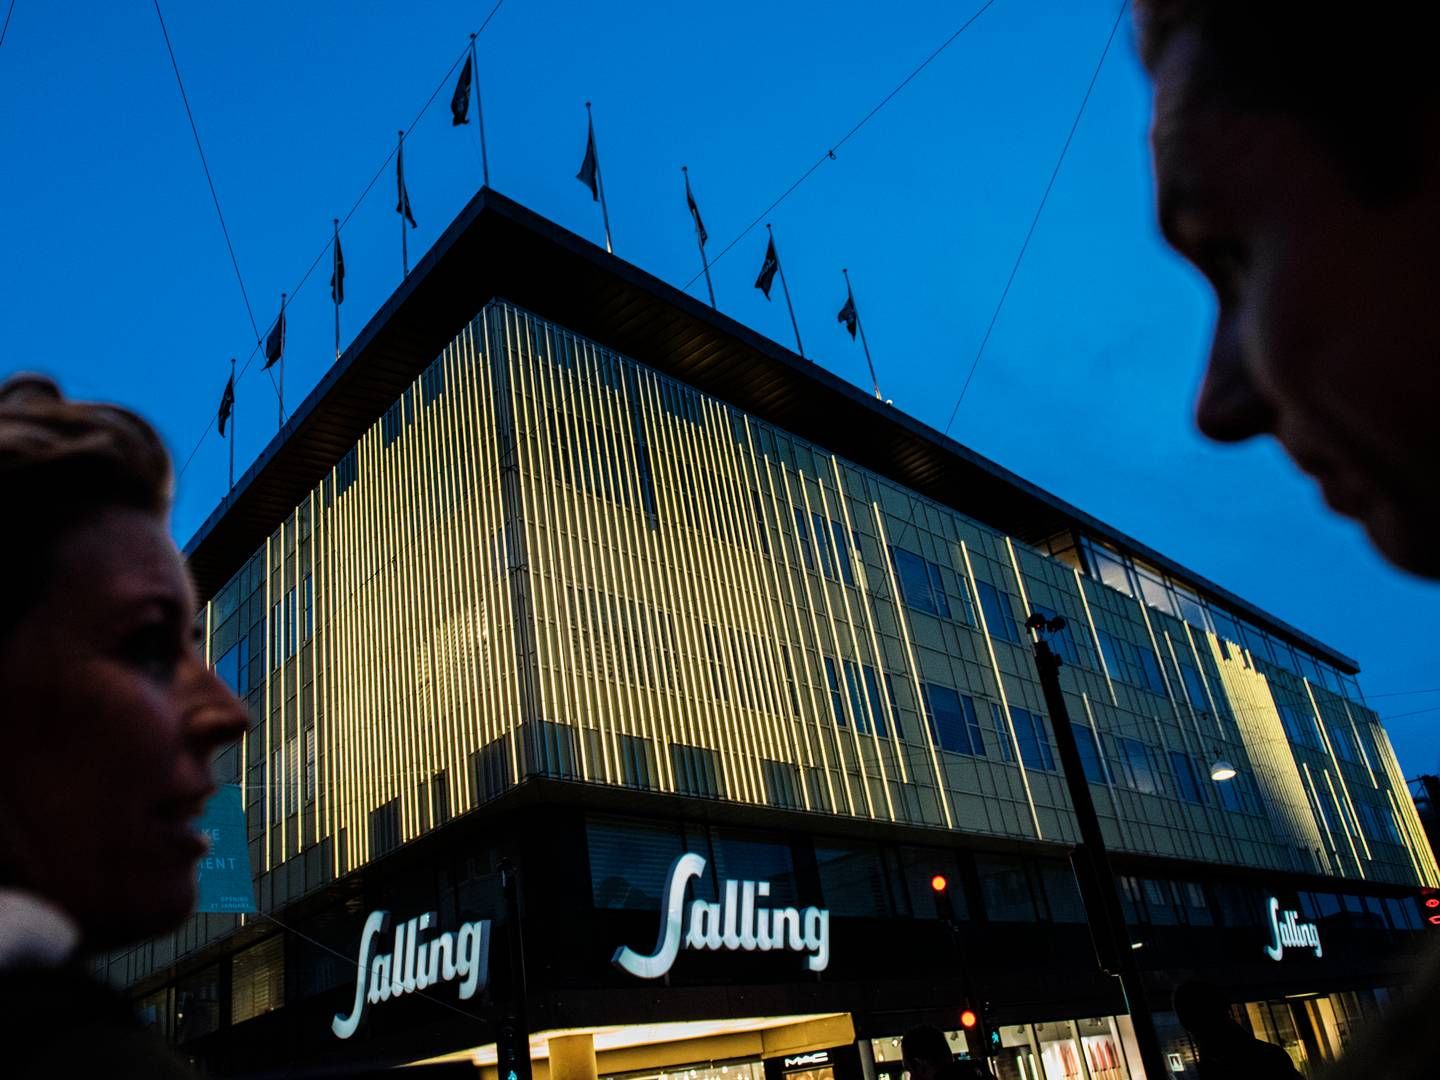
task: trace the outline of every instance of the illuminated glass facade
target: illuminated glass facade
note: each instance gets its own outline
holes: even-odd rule
[[[343,457],[204,610],[211,661],[250,703],[253,730],[230,766],[246,788],[253,866],[287,898],[347,872],[536,775],[1069,845],[1076,839],[1023,623],[1031,610],[1064,616],[1064,681],[1107,836],[1117,850],[1396,884],[1436,884],[1436,869],[1383,729],[1352,683],[1314,657],[1273,640],[1114,549],[1086,539],[1046,555],[641,365],[499,301],[491,303]],[[1234,781],[1210,781],[1210,763],[1223,757],[1239,769]]]

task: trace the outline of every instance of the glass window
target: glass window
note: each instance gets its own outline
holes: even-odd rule
[[[1158,794],[1160,789],[1153,766],[1148,746],[1136,739],[1120,737],[1116,741],[1119,747],[1129,786],[1143,793]]]
[[[1169,751],[1172,768],[1175,774],[1180,797],[1188,802],[1199,803],[1203,801],[1194,766],[1189,756],[1181,751]]]
[[[922,683],[921,690],[933,739],[944,750],[974,756],[985,756],[985,750],[972,698],[958,694],[955,690],[938,684]]]
[[[1177,925],[1179,918],[1171,882],[1153,879],[1143,879],[1142,886],[1149,920],[1152,925]]]
[[[232,960],[231,1012],[230,1023],[236,1024],[281,1007],[284,1003],[284,959],[283,936],[277,935],[236,954]]]
[[[1345,722],[1333,722],[1328,725],[1331,744],[1335,752],[1341,760],[1353,763],[1359,763],[1360,757],[1356,746],[1352,729]]]
[[[313,637],[314,629],[314,608],[313,575],[305,574],[303,580],[303,612],[304,618],[303,623],[304,639],[308,641]]]
[[[1182,660],[1179,666],[1187,695],[1193,708],[1200,711],[1207,711],[1210,706],[1210,701],[1206,691],[1205,683],[1199,671],[1194,665]]]
[[[861,917],[884,917],[891,914],[887,878],[878,850],[868,845],[834,846],[816,844],[815,855],[824,900],[833,915]]]
[[[854,565],[855,559],[846,541],[846,535],[843,527],[840,523],[831,521],[831,530],[834,540],[834,547],[835,557],[839,567],[840,577],[844,584],[851,586],[855,586]],[[859,551],[858,542],[855,546],[855,553]]]
[[[1127,655],[1122,641],[1104,630],[1097,628],[1096,634],[1105,665],[1110,678],[1122,681],[1133,681]]]
[[[762,760],[762,768],[767,800],[771,805],[789,809],[800,809],[802,805],[800,795],[798,770],[794,765],[771,760]]]
[[[990,706],[992,723],[1000,749],[1000,757],[1002,761],[1009,762],[1013,761],[1013,752],[1011,734],[1000,705],[992,702]]]
[[[819,549],[821,570],[825,577],[832,578],[836,577],[834,555],[830,533],[826,526],[825,519],[817,512],[812,512],[811,516],[814,529],[814,537],[816,545]]]
[[[852,712],[855,718],[857,731],[862,734],[869,734],[871,730],[866,708],[862,695],[859,667],[854,661],[846,660],[844,664],[846,686]]]
[[[1040,715],[1021,708],[1012,707],[1010,711],[1014,723],[1024,765],[1029,768],[1052,771],[1056,768],[1053,755],[1047,739],[1043,720]]]
[[[715,751],[705,748],[674,743],[670,746],[676,793],[707,797],[719,797],[721,793],[719,778],[720,774]]]
[[[176,1032],[177,1042],[182,1043],[215,1032],[220,1026],[220,969],[216,964],[182,980],[177,983],[176,1006]]]
[[[903,600],[912,609],[947,618],[951,616],[938,567],[918,555],[897,547],[891,547],[891,554]]]
[[[1177,883],[1184,905],[1187,920],[1191,926],[1213,926],[1214,920],[1204,889],[1196,882]]]
[[[1135,595],[1129,571],[1123,559],[1117,554],[1100,545],[1085,541],[1082,546],[1089,559],[1093,573],[1106,585],[1128,595]]]
[[[1046,860],[1039,864],[1041,882],[1044,890],[1051,920],[1058,923],[1082,924],[1087,922],[1084,905],[1073,870],[1067,863]]]
[[[1290,741],[1295,745],[1317,749],[1321,746],[1312,710],[1287,701],[1279,701],[1276,705],[1282,725]]]
[[[596,908],[656,911],[663,907],[670,865],[686,851],[679,829],[666,824],[593,818],[586,825],[593,903]]]
[[[1093,729],[1087,726],[1075,724],[1072,728],[1077,745],[1085,777],[1090,783],[1106,784],[1106,777]]]
[[[863,669],[867,703],[874,720],[876,731],[883,737],[888,735],[884,707],[881,701],[876,673],[873,667],[866,665]],[[903,733],[896,733],[903,737]]]
[[[823,657],[828,688],[830,693],[832,708],[832,714],[837,725],[841,727],[848,726],[845,712],[843,699],[834,662],[830,657]]]
[[[1166,694],[1166,685],[1155,653],[1148,646],[1135,646],[1135,654],[1138,660],[1140,678],[1138,684],[1156,694],[1162,696]]]
[[[1037,920],[1035,899],[1027,867],[1023,860],[996,856],[977,856],[976,864],[987,917],[994,922],[1032,922]]]
[[[240,695],[244,693],[241,688],[241,680],[248,672],[243,671],[240,661],[240,642],[229,649],[217,659],[214,665],[214,670],[219,677],[235,694]]]
[[[1019,631],[1015,622],[1008,598],[988,582],[977,579],[975,583],[988,631],[994,637],[1016,643],[1020,641]]]
[[[804,511],[797,506],[794,510],[794,518],[796,529],[797,544],[800,550],[804,568],[809,571],[814,569],[814,558],[809,539],[809,534],[804,513]]]
[[[711,847],[714,857],[714,876],[716,881],[733,880],[765,881],[771,883],[771,892],[766,902],[772,905],[796,903],[799,899],[792,851],[789,844],[759,835],[723,828],[713,828],[711,835]]]

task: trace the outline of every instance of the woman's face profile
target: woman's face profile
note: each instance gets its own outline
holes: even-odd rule
[[[58,905],[77,921],[88,949],[118,944],[175,927],[194,906],[196,862],[207,846],[193,824],[214,787],[210,765],[215,752],[241,735],[248,723],[244,708],[203,662],[193,639],[194,599],[183,563],[158,516],[119,507],[100,510],[63,534],[50,553],[38,598],[0,642],[0,882],[30,890]]]

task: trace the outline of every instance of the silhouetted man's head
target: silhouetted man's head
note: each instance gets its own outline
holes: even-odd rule
[[[1154,151],[1161,225],[1169,242],[1208,277],[1220,302],[1214,339],[1196,413],[1202,431],[1225,442],[1271,433],[1321,486],[1331,507],[1362,522],[1381,551],[1398,566],[1440,578],[1440,505],[1434,477],[1440,469],[1440,84],[1433,76],[1431,17],[1415,5],[1387,2],[1341,18],[1322,8],[1261,0],[1136,0],[1142,53],[1155,81]]]
[[[916,1080],[933,1080],[954,1061],[953,1053],[943,1032],[935,1027],[926,1025],[913,1028],[903,1036],[901,1048],[905,1067]]]
[[[1173,993],[1173,1008],[1181,1025],[1199,1039],[1225,1031],[1235,1026],[1229,1012],[1229,1004],[1216,986],[1203,981],[1195,980],[1180,984]]]

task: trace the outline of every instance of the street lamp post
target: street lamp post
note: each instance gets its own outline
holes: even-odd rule
[[[1041,632],[1057,632],[1065,627],[1064,619],[1032,614],[1025,627],[1032,632],[1035,662],[1054,733],[1064,775],[1080,833],[1081,844],[1071,856],[1102,969],[1119,979],[1134,1029],[1141,1061],[1148,1080],[1164,1080],[1168,1073],[1139,969],[1127,935],[1118,890],[1059,681],[1060,657],[1053,652]]]

